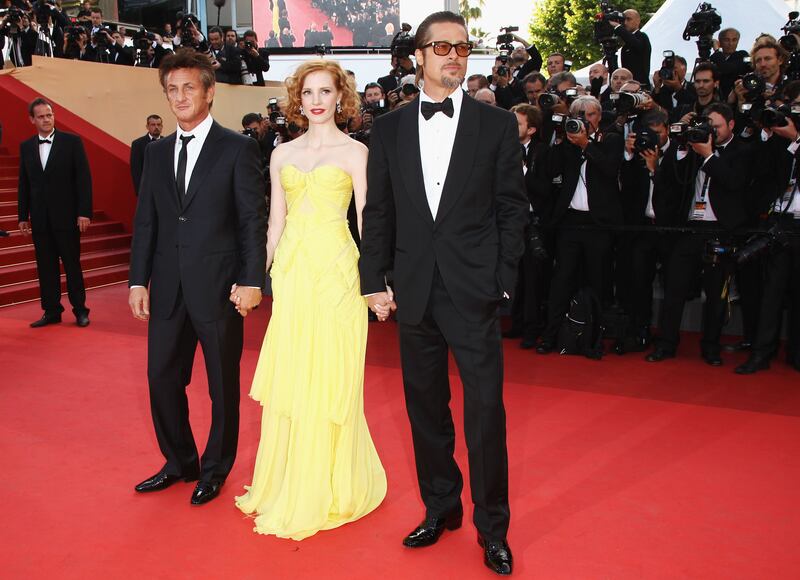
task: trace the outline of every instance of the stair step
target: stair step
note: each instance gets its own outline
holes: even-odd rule
[[[16,203],[18,198],[16,185],[12,188],[0,188],[0,201],[12,201]]]
[[[84,282],[87,289],[95,288],[116,283],[127,282],[128,278],[128,264],[102,267],[91,270],[84,271]],[[28,281],[0,287],[0,306],[5,306],[39,299],[39,290],[38,281]],[[64,275],[61,275],[61,285],[62,295],[66,290],[66,280]]]
[[[18,177],[19,170],[18,166],[10,165],[12,166],[5,166],[0,163],[0,178],[12,178],[17,179]]]
[[[130,247],[132,235],[128,234],[123,233],[119,234],[82,236],[81,241],[81,254],[97,251],[114,249],[117,248]],[[35,255],[33,245],[28,241],[27,243],[3,248],[0,248],[0,265],[10,265],[33,261],[35,260]],[[12,236],[11,239],[18,243],[21,240],[30,240],[30,238],[22,238],[18,236]]]
[[[102,267],[117,265],[128,265],[130,256],[130,248],[117,249],[92,252],[81,255],[81,267],[84,272]],[[0,288],[12,284],[23,282],[34,282],[38,280],[37,264],[33,261],[24,263],[0,267]],[[65,273],[62,265],[61,274]]]
[[[11,167],[16,169],[14,170],[18,170],[20,164],[20,160],[19,156],[0,155],[0,168],[4,168]]]
[[[100,222],[94,222],[90,225],[88,231],[82,235],[85,237],[101,235],[122,234],[125,232],[124,227],[121,222],[109,221],[104,221]],[[0,249],[18,246],[23,246],[32,244],[32,239],[29,237],[23,237],[15,225],[13,230],[8,230],[11,236],[0,238]]]

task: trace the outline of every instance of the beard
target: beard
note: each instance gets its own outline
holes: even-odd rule
[[[450,77],[452,76],[443,75],[441,81],[442,85],[447,89],[454,90],[458,88],[462,85],[464,81],[464,77],[462,76]]]

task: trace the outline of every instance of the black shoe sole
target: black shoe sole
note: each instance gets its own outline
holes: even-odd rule
[[[461,515],[445,521],[444,528],[442,532],[431,540],[418,543],[409,544],[407,541],[408,537],[404,538],[403,543],[405,547],[413,549],[427,547],[433,545],[440,539],[443,534],[444,530],[453,531],[458,529],[462,526],[463,518],[463,513]]]

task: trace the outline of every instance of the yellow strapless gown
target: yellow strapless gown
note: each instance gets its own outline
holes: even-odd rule
[[[350,176],[337,166],[323,165],[307,173],[287,164],[279,173],[287,201],[287,221],[272,264],[273,309],[249,395],[263,405],[261,436],[252,482],[244,495],[236,498],[236,506],[246,514],[255,514],[255,532],[298,540],[361,518],[380,505],[387,491],[386,477],[369,432],[363,410],[363,386],[367,329],[367,304],[360,292],[357,249],[348,229],[346,214],[353,190]]]

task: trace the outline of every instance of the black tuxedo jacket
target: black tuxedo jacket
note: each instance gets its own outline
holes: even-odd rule
[[[43,171],[39,154],[38,135],[20,144],[20,164],[18,188],[18,221],[31,221],[34,228],[48,224],[52,230],[73,230],[77,228],[77,216],[92,218],[92,187],[90,169],[81,139],[75,135],[56,130],[46,167]]]
[[[615,29],[615,34],[625,43],[621,50],[621,66],[631,71],[633,78],[645,86],[651,86],[650,75],[651,44],[647,35],[640,30],[633,33],[629,32],[623,25]]]
[[[215,76],[217,82],[232,84],[242,84],[241,73],[241,57],[238,48],[225,44],[218,53],[216,52],[214,58],[220,63],[221,67],[215,70]]]
[[[792,141],[774,134],[766,142],[762,142],[760,138],[755,140],[753,148],[756,154],[754,165],[754,182],[755,186],[748,199],[748,209],[752,209],[753,215],[758,216],[767,214],[772,208],[776,200],[781,199],[786,191],[794,170],[796,175],[800,170],[800,160],[797,153],[792,154],[787,149]]]
[[[551,149],[550,162],[550,173],[557,180],[561,176],[561,186],[554,203],[552,219],[554,224],[558,224],[567,212],[580,178],[580,170],[584,155],[587,161],[586,176],[587,194],[591,217],[597,225],[621,225],[623,221],[619,184],[619,170],[623,159],[624,141],[618,133],[604,133],[600,142],[590,141],[582,155],[580,148],[565,140]]]
[[[549,147],[540,142],[530,142],[525,163],[527,170],[525,174],[525,183],[528,199],[536,216],[545,223],[549,222],[551,216],[553,199],[552,192],[552,180],[549,173]]]
[[[230,304],[228,300],[232,284],[261,287],[264,281],[266,257],[266,216],[265,185],[262,177],[259,148],[255,140],[226,129],[214,122],[195,165],[183,200],[179,196],[175,180],[174,165],[175,133],[147,146],[145,150],[145,161],[134,224],[129,285],[151,286],[151,315],[163,319],[171,316],[180,289],[190,315],[198,320],[209,321],[220,319]]]
[[[677,206],[681,203],[683,191],[678,184],[675,169],[677,145],[673,140],[670,146],[662,155],[661,161],[652,178],[643,159],[637,155],[633,160],[624,162],[620,173],[623,213],[626,225],[642,225],[647,223],[646,211],[650,188],[651,178],[653,183],[653,207],[656,218],[655,223],[660,226],[671,226],[676,224]]]
[[[493,313],[505,292],[510,295],[515,287],[518,261],[524,250],[524,229],[527,223],[528,203],[524,191],[521,153],[515,116],[505,110],[480,103],[464,94],[452,155],[436,219],[432,217],[425,193],[419,146],[419,99],[401,109],[377,118],[372,128],[368,168],[368,196],[364,210],[360,266],[362,293],[369,294],[385,290],[385,276],[392,270],[399,322],[417,324],[425,312],[436,267],[455,306],[467,320],[480,321]]]
[[[709,186],[708,199],[720,226],[726,229],[734,229],[743,225],[749,220],[747,208],[747,198],[750,193],[751,177],[752,148],[736,137],[721,151],[719,157],[714,156],[704,165],[704,170],[711,179]],[[681,223],[687,223],[690,210],[694,202],[696,177],[703,161],[691,148],[686,157],[678,162],[679,174],[688,175],[683,190],[683,196],[678,215]]]
[[[135,192],[138,196],[144,163],[145,148],[152,142],[149,133],[135,140],[131,143],[130,162],[130,169]]]
[[[719,78],[719,87],[720,99],[725,102],[731,90],[733,90],[736,79],[750,71],[750,66],[746,63],[744,59],[749,57],[748,51],[739,50],[729,55],[725,55],[721,50],[714,53],[710,56],[710,61],[717,66]]]

